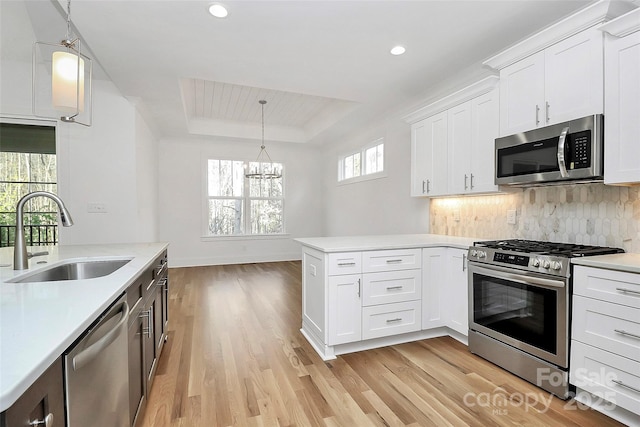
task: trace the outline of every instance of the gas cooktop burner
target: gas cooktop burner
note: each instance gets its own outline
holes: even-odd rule
[[[506,251],[514,251],[532,254],[543,255],[550,255],[569,258],[576,257],[611,254],[624,252],[624,250],[617,248],[588,245],[539,241],[516,239],[510,239],[506,240],[482,241],[473,243],[475,247],[481,247],[501,250]]]

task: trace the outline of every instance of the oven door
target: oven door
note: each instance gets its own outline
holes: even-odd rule
[[[469,261],[469,328],[512,346],[562,368],[568,368],[568,279],[557,278],[496,266],[489,266]]]

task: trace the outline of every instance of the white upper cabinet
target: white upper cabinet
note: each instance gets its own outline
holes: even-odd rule
[[[540,125],[541,121],[540,114],[540,108],[544,103],[544,53],[540,52],[501,70],[500,75],[500,135],[508,135],[524,130],[532,129]]]
[[[470,159],[471,163],[470,172],[470,191],[474,193],[481,193],[498,192],[498,187],[495,183],[495,140],[499,135],[499,90],[496,88],[488,93],[471,100],[472,114],[472,141],[470,153]]]
[[[508,135],[603,112],[603,46],[602,33],[596,29],[590,29],[577,34],[504,68],[500,72],[500,135]]]
[[[488,193],[498,191],[498,187],[494,185],[494,141],[498,134],[499,123],[497,77],[490,77],[427,106],[404,119],[412,123],[412,149],[411,156],[412,180],[411,195],[429,197],[462,194]]]
[[[640,9],[636,10],[613,21],[601,28],[607,32],[605,43],[605,133],[604,180],[605,184],[630,184],[640,182],[640,157],[638,153],[638,135],[640,135]]]
[[[469,191],[469,187],[471,155],[472,125],[472,117],[471,100],[448,110],[448,138],[449,160],[449,192],[453,194],[461,194]]]
[[[412,154],[411,158],[412,166],[412,196],[439,196],[447,193],[447,136],[448,132],[446,111],[418,122],[412,125]]]
[[[603,36],[599,28],[601,24],[626,13],[635,8],[631,3],[620,1],[599,1],[527,38],[484,61],[484,65],[500,71],[500,136],[505,136],[594,114],[603,113],[604,109],[603,45]]]

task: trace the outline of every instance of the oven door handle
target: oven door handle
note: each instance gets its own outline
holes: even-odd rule
[[[532,284],[544,287],[557,288],[565,288],[565,282],[560,280],[555,280],[526,275],[517,274],[498,269],[490,269],[477,266],[473,266],[470,270],[470,274],[478,273],[508,280],[519,283],[528,285]]]

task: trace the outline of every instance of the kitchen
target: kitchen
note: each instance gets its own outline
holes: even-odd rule
[[[478,66],[473,71],[480,74],[450,82],[393,113],[387,113],[388,106],[379,106],[377,120],[362,125],[344,138],[353,149],[385,135],[386,177],[351,185],[335,185],[336,159],[349,149],[336,142],[322,145],[273,142],[267,143],[271,156],[287,165],[287,236],[277,238],[212,240],[201,237],[200,213],[194,217],[185,206],[199,212],[202,203],[200,161],[208,152],[254,158],[258,145],[220,142],[212,146],[206,137],[157,136],[147,124],[143,109],[136,106],[136,100],[122,97],[118,88],[108,80],[96,79],[94,123],[90,128],[61,124],[57,129],[60,140],[59,193],[74,213],[75,226],[60,231],[63,244],[170,241],[170,265],[174,267],[301,259],[299,245],[293,241],[294,237],[423,233],[467,236],[485,239],[518,236],[535,239],[563,241],[603,237],[605,245],[624,248],[628,252],[639,252],[635,212],[638,196],[637,187],[606,187],[601,184],[548,188],[539,187],[513,193],[477,197],[434,199],[408,197],[411,127],[401,119],[423,105],[440,98],[484,76],[487,71]],[[5,41],[24,46],[22,53],[3,56],[2,116],[31,117],[30,98],[22,94],[30,89],[31,43],[37,39],[54,40],[64,33],[64,25],[47,37],[28,34],[31,28],[3,21],[3,53]],[[105,202],[108,212],[98,214],[85,212],[86,202]],[[550,22],[571,13],[567,12],[537,27],[523,30],[521,39]],[[516,224],[506,224],[506,213],[516,210]],[[544,215],[556,200],[559,211],[552,217]],[[477,60],[483,60],[501,49],[495,48]],[[80,19],[84,12],[79,5],[73,12]],[[3,2],[2,8],[10,8],[13,2]]]

